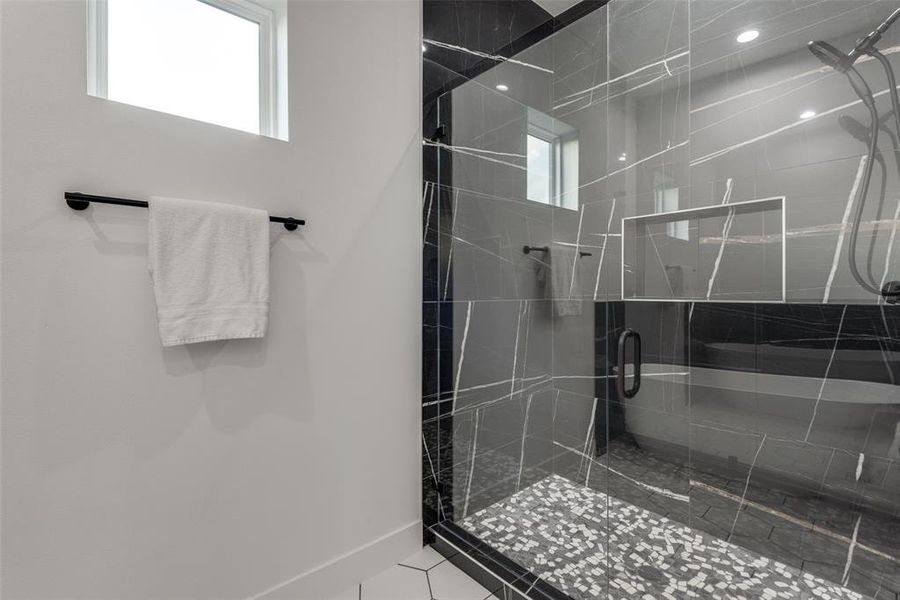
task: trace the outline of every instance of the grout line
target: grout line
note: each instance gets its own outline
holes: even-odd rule
[[[442,555],[441,554],[442,559],[437,563],[426,569],[425,568],[426,572],[429,572],[439,566],[450,560],[449,558]],[[430,547],[432,546],[427,546]]]
[[[424,572],[426,580],[428,586],[429,594],[431,600],[434,600],[434,595],[430,580],[430,577],[427,570]]]
[[[821,526],[790,515],[751,500],[744,500],[744,504],[749,507],[783,519],[788,522],[812,532],[817,533],[844,543],[850,544],[852,539]],[[691,485],[716,494],[732,501],[739,502],[740,498],[736,495],[726,491],[696,480],[690,480]],[[860,549],[900,565],[900,558],[889,554],[864,544],[857,543],[856,548]]]
[[[410,565],[408,565],[401,563],[397,563],[397,567],[398,566],[418,571],[423,572],[427,572],[427,569],[423,569],[419,567],[415,567]]]
[[[512,587],[512,583],[521,579],[522,578],[518,578],[511,583],[508,582],[498,575],[492,570],[470,555],[440,533],[438,532],[434,532],[436,537],[441,538],[447,545],[456,550],[458,554],[462,556],[482,569],[487,574],[493,577],[504,587]],[[530,599],[530,596],[524,595],[525,598]],[[517,593],[522,594],[516,590]]]

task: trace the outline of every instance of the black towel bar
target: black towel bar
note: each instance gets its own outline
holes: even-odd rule
[[[77,192],[65,192],[64,196],[69,207],[74,210],[85,210],[91,202],[126,206],[147,208],[149,205],[147,201],[111,197],[94,195]],[[290,217],[285,217],[269,216],[270,222],[280,223],[284,225],[285,229],[292,231],[296,230],[298,226],[307,224],[304,219],[297,219]]]
[[[532,252],[549,252],[549,246],[540,247],[528,246],[524,246],[522,251],[526,254],[530,254]],[[591,252],[580,251],[578,256],[583,257],[592,256]]]

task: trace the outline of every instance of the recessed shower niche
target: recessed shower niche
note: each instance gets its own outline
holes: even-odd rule
[[[784,197],[771,198],[622,218],[623,249],[621,271],[623,300],[681,300],[731,302],[747,301],[752,302],[785,301],[785,238]],[[656,208],[664,208],[669,194],[677,194],[679,189],[656,191]]]

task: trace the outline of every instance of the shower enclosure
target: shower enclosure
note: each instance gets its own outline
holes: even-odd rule
[[[828,46],[847,51],[900,7],[898,0],[611,0],[437,98],[426,133],[424,304],[423,485],[427,533],[439,549],[493,571],[500,598],[866,598],[900,600],[900,304],[892,304],[891,281],[900,280],[900,150],[886,71],[879,57],[861,53],[853,65],[873,93],[869,101]],[[889,64],[900,68],[900,26],[885,31],[876,44]]]

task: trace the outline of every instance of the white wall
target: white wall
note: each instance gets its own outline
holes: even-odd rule
[[[252,596],[349,553],[335,565],[270,593],[270,597],[320,597],[325,589],[348,584],[414,550],[420,537],[419,444],[420,378],[420,5],[414,1],[291,1],[289,8],[291,142],[277,141],[87,96],[85,92],[85,5],[81,1],[2,1],[2,598],[235,598]],[[76,214],[63,203],[64,190],[142,198],[157,194],[236,203],[308,219],[308,226],[292,234],[274,229],[270,331],[265,340],[218,342],[162,350],[155,329],[154,301],[146,266],[146,213],[138,209],[100,205]]]

